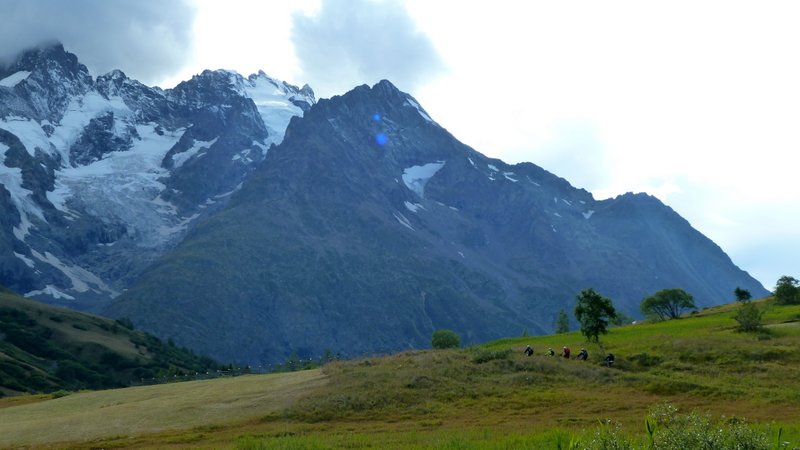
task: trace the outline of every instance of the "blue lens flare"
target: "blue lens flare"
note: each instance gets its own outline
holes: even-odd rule
[[[387,143],[389,139],[387,135],[384,133],[380,133],[376,135],[376,142],[378,145],[383,146]]]
[[[380,122],[382,118],[380,114],[376,113],[372,115],[372,120],[376,122]]]

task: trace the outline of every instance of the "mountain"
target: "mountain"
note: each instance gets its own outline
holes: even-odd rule
[[[0,397],[25,392],[49,392],[63,389],[68,390],[95,389],[128,386],[134,381],[180,371],[193,373],[218,368],[217,364],[205,357],[199,357],[186,350],[162,342],[153,336],[133,329],[128,321],[114,321],[25,299],[0,286]]]
[[[465,145],[436,123],[414,98],[384,80],[372,87],[360,86],[346,94],[317,102],[301,117],[291,119],[284,138],[248,176],[222,209],[196,223],[179,243],[142,273],[141,277],[103,311],[111,316],[131,318],[137,325],[209,355],[251,362],[280,360],[294,353],[302,357],[321,355],[326,349],[350,355],[428,346],[434,329],[451,328],[469,344],[503,336],[550,332],[561,307],[571,311],[577,292],[593,286],[627,314],[636,314],[642,298],[666,287],[680,287],[693,294],[699,308],[728,301],[737,285],[760,297],[767,293],[757,281],[735,266],[722,250],[661,201],[647,194],[628,194],[604,201],[531,163],[511,165],[487,157]]]
[[[116,70],[93,79],[77,57],[57,43],[25,51],[5,67],[0,67],[0,210],[0,282],[30,297],[78,309],[97,311],[127,287],[140,272],[181,239],[193,223],[223,206],[251,171],[261,162],[271,145],[280,142],[289,119],[306,111],[315,101],[310,87],[299,88],[270,78],[262,72],[246,78],[228,71],[206,71],[168,91],[146,86]]]
[[[318,356],[328,350],[347,355],[427,346],[435,328],[453,328],[467,344],[516,334],[550,332],[559,309],[572,310],[576,293],[589,286],[612,298],[619,309],[636,316],[640,299],[663,288],[680,287],[693,294],[699,307],[727,302],[738,285],[758,297],[768,293],[758,282],[735,266],[723,251],[657,198],[633,193],[604,201],[531,163],[509,165],[467,147],[434,121],[417,101],[385,80],[317,103],[309,86],[299,88],[258,73],[246,78],[229,70],[205,71],[169,90],[145,86],[118,70],[93,78],[77,57],[55,43],[26,51],[0,69],[0,282],[29,298],[133,321],[137,326],[219,360],[253,363],[276,362],[291,355]]]

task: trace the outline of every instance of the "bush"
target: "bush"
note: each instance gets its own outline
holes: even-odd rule
[[[678,409],[667,403],[654,407],[645,421],[648,445],[644,446],[637,445],[620,431],[619,426],[608,421],[602,422],[591,438],[583,442],[576,443],[572,448],[614,450],[642,448],[652,448],[662,450],[676,450],[695,449],[718,450],[738,449],[755,450],[766,450],[771,448],[767,434],[753,429],[743,419],[731,418],[713,422],[710,418],[693,413],[686,415],[678,415]]]
[[[472,361],[475,363],[479,364],[487,362],[494,360],[500,360],[507,359],[511,352],[511,349],[501,350],[488,350],[484,349],[476,352],[473,356]]]
[[[737,449],[769,449],[770,445],[766,434],[750,428],[744,420],[736,418],[723,419],[716,423],[712,422],[707,416],[701,416],[696,413],[691,413],[687,415],[677,415],[677,409],[668,404],[663,404],[656,407],[651,411],[649,424],[653,427],[650,437],[655,448],[666,450],[700,448],[712,450]]]
[[[451,330],[445,329],[435,330],[432,336],[431,343],[432,348],[437,349],[460,348],[460,338],[458,334]]]
[[[741,304],[733,318],[739,323],[738,330],[742,332],[756,332],[761,330],[761,319],[763,312],[759,310],[755,304],[749,301],[743,301]]]

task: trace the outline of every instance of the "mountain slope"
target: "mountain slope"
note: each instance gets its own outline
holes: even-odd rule
[[[96,310],[124,289],[146,266],[181,239],[193,222],[222,206],[273,145],[280,142],[290,117],[302,114],[315,100],[309,87],[301,89],[267,77],[263,72],[246,78],[228,71],[206,71],[168,91],[146,86],[116,70],[93,79],[76,57],[58,44],[27,50],[5,67],[0,67],[0,205],[5,213],[0,221],[0,281],[24,295],[79,309]]]
[[[73,394],[66,398],[23,405],[0,401],[0,446],[183,448],[426,448],[447,446],[458,448],[564,448],[564,443],[580,441],[582,448],[609,448],[592,439],[599,428],[631,442],[621,448],[653,448],[642,425],[646,416],[662,421],[655,434],[676,430],[719,443],[719,433],[749,425],[770,437],[767,443],[746,448],[775,448],[773,442],[800,442],[800,411],[797,407],[800,379],[794,369],[800,362],[799,306],[778,306],[771,300],[754,303],[764,311],[764,330],[758,335],[735,332],[734,304],[710,309],[683,319],[613,328],[603,339],[604,346],[586,345],[590,355],[587,361],[546,356],[543,349],[583,343],[579,332],[505,339],[462,350],[418,351],[328,363],[322,369],[270,375],[260,375]],[[719,427],[687,430],[690,421],[682,420],[679,427],[667,427],[664,420],[682,417],[694,411],[698,417],[710,416]],[[606,351],[617,355],[611,369],[601,363]],[[679,450],[701,445],[673,439]],[[740,448],[749,433],[733,435]],[[522,351],[529,344],[536,350],[529,358]]]
[[[191,372],[205,371],[218,367],[213,361],[164,343],[151,335],[132,329],[128,321],[114,321],[47,305],[20,297],[0,286],[0,396],[28,392],[49,392],[62,389],[70,390],[97,389],[126,386],[132,382],[167,374],[168,370]]]
[[[221,211],[195,226],[178,246],[149,268],[139,281],[105,310],[109,315],[129,317],[144,328],[210,355],[251,362],[278,361],[294,352],[302,356],[319,356],[325,349],[350,354],[427,346],[433,329],[453,328],[469,343],[523,332],[540,333],[551,330],[559,308],[571,309],[576,292],[590,286],[611,297],[624,312],[635,313],[642,298],[666,287],[682,287],[694,295],[700,307],[727,301],[736,285],[750,290],[757,296],[767,294],[757,281],[733,265],[724,252],[654,197],[632,194],[597,202],[590,194],[530,163],[511,166],[487,157],[462,144],[430,118],[415,100],[385,80],[372,87],[360,86],[345,95],[316,103],[302,118],[292,118],[283,142],[272,150]]]

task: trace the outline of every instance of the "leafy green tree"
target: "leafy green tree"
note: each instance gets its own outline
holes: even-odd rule
[[[736,287],[735,291],[734,292],[737,301],[742,302],[748,301],[752,298],[751,294],[748,290],[740,288],[741,287]]]
[[[431,345],[433,349],[441,349],[456,348],[460,347],[460,336],[452,330],[444,329],[438,329],[432,334]]]
[[[695,309],[696,307],[692,296],[681,289],[674,289],[663,289],[652,296],[644,299],[640,305],[640,309],[643,314],[648,317],[657,318],[661,320],[679,318],[682,309]]]
[[[587,339],[588,341],[598,343],[600,334],[606,334],[610,318],[614,319],[617,315],[611,300],[599,294],[591,288],[582,290],[580,294],[576,296],[577,302],[575,309],[575,317],[580,324],[581,332]]]
[[[783,304],[783,305],[800,303],[800,287],[798,287],[798,281],[796,278],[789,276],[782,276],[778,281],[775,288],[774,295],[778,304]]]
[[[557,334],[566,333],[570,331],[569,323],[569,319],[566,311],[562,308],[559,313],[557,317],[555,327],[556,327],[555,332]]]
[[[763,312],[751,301],[747,300],[742,302],[734,316],[734,319],[739,323],[738,330],[744,332],[758,332],[761,328],[761,320]]]

